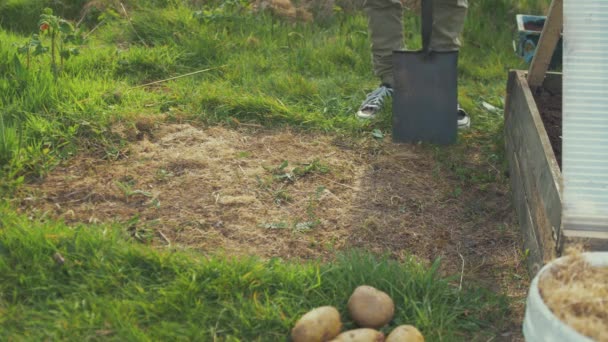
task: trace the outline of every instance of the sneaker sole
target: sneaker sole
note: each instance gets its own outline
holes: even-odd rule
[[[377,115],[375,114],[367,114],[359,111],[359,112],[356,113],[356,117],[360,119],[371,119],[375,117]]]

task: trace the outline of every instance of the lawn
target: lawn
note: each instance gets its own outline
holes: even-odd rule
[[[366,94],[378,84],[372,75],[366,20],[353,1],[336,1],[335,7],[293,12],[258,8],[246,1],[60,1],[0,0],[0,273],[0,336],[2,340],[285,340],[298,317],[315,306],[334,304],[342,313],[347,327],[352,327],[344,308],[350,292],[358,285],[369,284],[388,292],[397,304],[396,316],[385,332],[400,324],[416,324],[430,341],[517,339],[527,283],[525,255],[511,205],[503,151],[502,108],[508,69],[525,67],[512,50],[516,13],[543,13],[549,1],[471,1],[459,66],[459,101],[472,117],[473,129],[459,134],[459,144],[450,147],[394,145],[390,140],[390,107],[373,121],[358,121],[353,114]],[[66,18],[79,32],[62,23],[62,34],[71,34],[69,42],[55,45],[67,58],[51,57],[52,27],[38,37],[40,16],[46,6],[54,8],[52,20]],[[419,17],[407,11],[404,22],[408,47],[419,47]],[[499,108],[495,112],[483,108],[483,101]]]

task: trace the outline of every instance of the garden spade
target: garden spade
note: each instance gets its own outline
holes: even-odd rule
[[[451,144],[456,142],[457,134],[457,69],[458,51],[442,52],[432,51],[430,47],[433,19],[433,11],[432,0],[422,0],[422,38],[423,46],[421,51],[394,51],[393,56],[394,89],[393,98],[393,140],[397,142],[407,142],[411,143],[424,142],[439,144]]]

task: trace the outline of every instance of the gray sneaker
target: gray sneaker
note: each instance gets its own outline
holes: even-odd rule
[[[368,94],[366,98],[363,102],[356,114],[357,117],[364,119],[370,119],[374,117],[377,113],[381,111],[383,105],[386,98],[392,96],[393,90],[390,86],[382,84],[375,90]]]
[[[364,119],[372,119],[377,113],[381,111],[383,105],[386,98],[392,96],[393,90],[390,86],[383,84],[376,89],[370,93],[369,93],[356,114],[357,117]],[[457,119],[458,129],[468,129],[471,125],[470,115],[458,104],[457,109]]]
[[[457,115],[458,129],[469,129],[471,125],[471,121],[469,116],[464,109],[461,108],[459,104],[458,103],[457,111]]]

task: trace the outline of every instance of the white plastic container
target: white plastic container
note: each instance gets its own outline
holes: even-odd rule
[[[545,304],[538,288],[539,279],[543,273],[558,263],[563,262],[565,258],[562,257],[544,266],[536,275],[531,284],[529,294],[527,299],[523,329],[524,338],[528,342],[556,342],[561,341],[584,342],[594,342],[591,339],[579,333],[556,317],[552,312]],[[583,254],[584,258],[593,266],[608,266],[608,252],[589,252]]]

